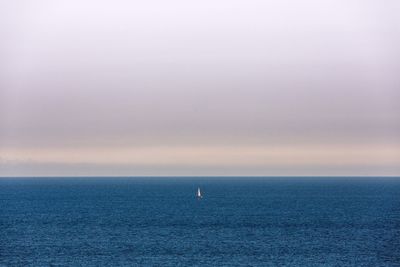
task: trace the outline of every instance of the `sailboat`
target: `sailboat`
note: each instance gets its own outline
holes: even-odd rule
[[[197,197],[198,199],[202,198],[202,196],[199,186],[197,192]]]

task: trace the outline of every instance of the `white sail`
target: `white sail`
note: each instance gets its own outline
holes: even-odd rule
[[[201,192],[199,187],[197,191],[197,196],[198,198],[202,198]]]

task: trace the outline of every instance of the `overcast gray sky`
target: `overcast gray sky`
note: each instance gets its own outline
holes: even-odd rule
[[[0,1],[0,176],[39,175],[400,175],[400,1],[311,0],[295,1],[210,1],[19,1]]]

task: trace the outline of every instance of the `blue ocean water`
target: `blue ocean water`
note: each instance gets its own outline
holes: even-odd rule
[[[171,178],[0,178],[0,266],[400,266],[400,179],[389,179],[287,178]],[[204,198],[198,201],[195,196],[198,185],[202,190]]]

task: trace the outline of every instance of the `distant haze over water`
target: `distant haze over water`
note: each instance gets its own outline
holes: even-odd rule
[[[0,176],[146,175],[400,175],[400,34],[399,1],[319,1],[315,0],[293,1],[147,1],[142,3],[122,1],[20,1],[7,1],[0,5]]]

